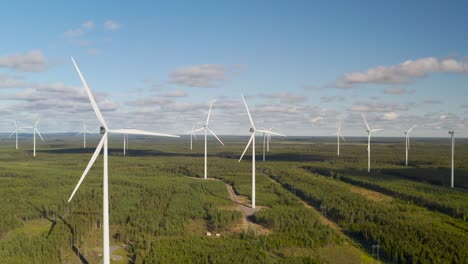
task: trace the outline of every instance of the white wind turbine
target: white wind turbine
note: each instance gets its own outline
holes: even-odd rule
[[[108,185],[108,141],[109,133],[124,134],[146,135],[153,136],[179,137],[178,136],[166,134],[150,132],[133,129],[124,129],[110,130],[107,125],[85,80],[73,58],[71,58],[74,65],[82,82],[86,92],[89,98],[94,111],[101,125],[101,134],[103,135],[93,155],[70,197],[68,202],[70,202],[99,155],[102,149],[104,149],[103,166],[103,264],[110,264],[110,246],[109,223],[109,208]]]
[[[342,120],[340,120],[337,133],[336,133],[333,135],[337,135],[337,156],[340,156],[340,136],[345,142],[345,139],[341,132],[341,130]]]
[[[87,130],[86,126],[86,122],[87,121],[83,120],[83,130],[81,131],[77,134],[75,135],[77,136],[81,134],[83,134],[83,148],[86,148],[86,134],[93,134],[93,133]]]
[[[269,152],[269,147],[271,140],[271,134],[263,132],[263,161],[265,161],[266,154],[265,151]],[[262,130],[269,131],[271,132],[273,128],[268,129],[262,128]],[[282,136],[284,136],[283,134]],[[265,147],[266,145],[266,149]]]
[[[207,117],[206,122],[204,126],[198,129],[194,130],[191,131],[191,137],[193,133],[195,133],[204,130],[205,145],[204,146],[204,179],[207,179],[207,132],[210,132],[224,147],[224,144],[208,126],[212,108],[213,104],[214,103],[211,103],[209,111],[207,115]],[[191,141],[191,148],[192,146],[192,139]]]
[[[196,141],[197,139],[195,132],[194,134],[193,132],[195,128],[195,125],[193,125],[191,130],[185,134],[190,134],[190,150],[194,149],[193,148],[193,139],[194,137]]]
[[[36,154],[36,132],[44,143],[44,140],[42,136],[37,128],[37,126],[39,122],[39,120],[37,120],[34,125],[33,128],[33,143],[34,141],[33,155],[35,158]]]
[[[363,114],[361,114],[364,121],[367,129],[366,131],[368,134],[368,145],[367,149],[368,155],[368,172],[370,172],[370,156],[371,158],[370,151],[370,144],[371,136],[372,132],[375,132],[383,130],[384,129],[371,129],[368,124]]]
[[[127,150],[128,152],[128,135],[129,134],[125,133],[123,139],[124,140],[123,143],[123,154],[125,157]],[[128,129],[128,127],[125,122],[123,122],[124,128],[127,129]]]
[[[418,125],[413,125],[415,126],[412,126],[409,130],[404,132],[406,141],[406,160],[405,165],[408,166],[408,156],[410,148],[410,135],[411,131]]]
[[[271,135],[269,134],[266,135],[267,141],[267,145],[266,143],[267,147],[267,152],[269,152],[270,148],[271,139]],[[270,131],[274,128],[272,127],[268,130]]]
[[[19,132],[24,131],[23,128],[19,127],[16,121],[16,119],[14,122],[15,126],[15,130],[10,134],[9,138],[11,138],[12,135],[16,134],[16,149],[20,148],[19,147],[18,140],[18,136]]]
[[[452,145],[451,152],[451,188],[454,188],[454,154],[455,136],[455,132],[453,129],[448,132],[451,136],[451,141]]]
[[[249,119],[251,126],[250,130],[249,130],[252,134],[245,149],[240,158],[239,161],[240,162],[250,145],[252,144],[252,208],[255,208],[255,172],[256,167],[255,164],[255,133],[258,132],[275,135],[281,136],[285,136],[285,135],[273,132],[270,130],[257,130],[255,127],[253,120],[246,102],[244,97],[245,96],[241,95],[245,106],[246,108]]]

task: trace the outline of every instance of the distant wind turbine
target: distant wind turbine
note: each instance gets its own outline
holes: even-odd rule
[[[409,130],[404,132],[406,141],[406,160],[405,165],[408,166],[408,156],[410,148],[410,134],[412,130],[417,126],[415,124],[414,126],[409,129]]]
[[[39,122],[39,120],[37,120],[34,125],[33,128],[33,139],[34,145],[33,152],[33,156],[36,157],[36,132],[44,143],[44,140],[42,136],[37,128],[37,126]]]
[[[191,130],[185,134],[189,134],[190,136],[190,150],[194,149],[193,148],[193,139],[194,137],[196,141],[197,139],[195,132],[194,134],[193,132],[195,128],[195,125],[193,125]]]
[[[345,142],[345,139],[342,134],[341,131],[341,129],[342,121],[340,120],[337,133],[334,134],[337,135],[337,156],[340,156],[340,136]]]
[[[125,157],[127,150],[128,152],[128,134],[126,133],[124,134],[122,135],[124,135],[123,148],[123,154]],[[128,129],[128,127],[125,122],[123,122],[124,128],[127,129]]]
[[[96,160],[103,148],[104,148],[103,169],[103,264],[110,264],[110,247],[109,214],[108,180],[108,141],[109,133],[143,135],[173,137],[179,137],[174,135],[150,132],[133,129],[124,129],[110,130],[107,125],[95,100],[93,95],[73,58],[71,58],[72,61],[84,86],[86,92],[89,98],[94,111],[101,125],[100,133],[103,135],[93,155],[68,201],[70,202]]]
[[[368,172],[370,172],[370,157],[371,159],[370,150],[371,150],[370,148],[371,136],[372,132],[375,132],[383,130],[384,129],[371,129],[368,124],[363,114],[361,114],[364,121],[367,129],[366,131],[368,135],[368,145],[367,149],[368,155]]]
[[[454,130],[450,130],[448,133],[451,135],[451,141],[452,145],[451,152],[451,188],[454,188],[454,154],[455,136],[455,131]]]
[[[14,122],[15,126],[15,130],[10,134],[9,138],[11,138],[12,135],[16,134],[16,149],[20,148],[19,147],[18,140],[18,136],[19,132],[24,131],[23,128],[19,127],[16,121],[16,119]]]
[[[205,145],[204,146],[204,179],[207,179],[207,132],[210,132],[224,147],[224,144],[208,126],[211,113],[212,109],[213,103],[211,103],[208,114],[207,113],[207,118],[204,126],[198,129],[194,130],[191,131],[191,135],[197,132],[204,130]],[[192,140],[191,142],[191,148],[192,146]]]
[[[93,133],[87,130],[86,126],[86,122],[87,121],[83,120],[83,130],[81,131],[77,134],[75,135],[77,136],[81,134],[83,134],[83,148],[86,148],[86,134],[93,134]]]
[[[256,174],[255,168],[256,170],[255,161],[255,133],[257,132],[281,136],[285,136],[285,135],[273,132],[269,130],[257,130],[255,127],[253,120],[246,102],[244,97],[245,96],[241,95],[248,115],[251,126],[249,130],[252,134],[248,142],[246,147],[239,160],[239,162],[240,162],[251,144],[252,144],[252,208],[255,208],[255,172]]]
[[[263,161],[265,161],[265,157],[266,155],[265,151],[269,152],[269,147],[271,140],[271,134],[263,133]],[[263,130],[268,131],[272,131],[273,128],[268,129],[262,128]],[[266,145],[266,149],[265,147]]]

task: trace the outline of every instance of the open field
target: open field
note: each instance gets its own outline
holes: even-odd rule
[[[455,162],[455,189],[450,189],[450,141],[446,139],[413,139],[408,168],[404,166],[404,139],[377,138],[372,145],[372,173],[367,173],[366,138],[349,138],[341,147],[341,157],[336,157],[335,138],[274,138],[265,163],[261,161],[261,143],[257,142],[257,210],[250,209],[251,181],[251,157],[248,152],[241,163],[237,163],[248,137],[221,136],[226,146],[222,147],[211,139],[209,144],[208,177],[215,180],[203,180],[203,140],[194,142],[194,150],[190,151],[187,137],[173,140],[129,137],[130,149],[127,156],[122,155],[122,136],[110,139],[109,176],[112,263],[369,263],[376,260],[371,257],[372,245],[380,244],[380,260],[390,263],[468,263],[468,140],[457,139]],[[99,263],[102,251],[102,160],[100,156],[72,202],[67,204],[68,198],[87,164],[97,143],[97,137],[89,137],[89,148],[81,149],[81,138],[64,135],[45,135],[46,143],[39,143],[37,157],[33,159],[31,138],[20,138],[20,151],[14,150],[14,141],[0,134],[0,257],[3,263]]]

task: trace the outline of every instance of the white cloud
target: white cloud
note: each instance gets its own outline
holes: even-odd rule
[[[393,87],[391,88],[385,88],[384,90],[384,94],[396,95],[405,94],[407,92],[406,89],[398,87]]]
[[[337,102],[341,102],[345,101],[346,98],[343,96],[323,96],[320,98],[321,102],[326,103],[337,101]]]
[[[95,27],[95,25],[94,21],[90,20],[84,22],[81,26],[75,29],[71,29],[67,30],[64,34],[68,37],[72,37],[71,38],[75,37],[79,37],[84,35],[88,32]]]
[[[17,77],[1,74],[0,75],[0,88],[20,88],[25,86],[26,84],[26,82],[22,79]]]
[[[175,84],[193,87],[199,87],[210,88],[219,86],[226,78],[226,70],[225,66],[221,65],[211,64],[206,64],[202,65],[198,65],[179,68],[174,71],[170,75],[170,82]]]
[[[355,72],[347,73],[335,83],[338,88],[350,88],[357,84],[368,84],[372,83],[377,84],[396,84],[407,83],[417,78],[422,78],[431,73],[441,72],[458,73],[468,73],[468,62],[464,61],[458,61],[454,59],[440,59],[433,57],[420,58],[422,59],[404,61],[398,65],[384,66],[379,66],[371,68],[364,72]]]
[[[121,24],[120,24],[116,22],[111,20],[106,20],[104,24],[104,28],[111,31],[117,30],[121,28]]]
[[[173,90],[175,91],[170,91],[163,94],[161,94],[161,96],[166,97],[186,97],[188,95],[185,91],[179,90]]]
[[[399,116],[399,115],[393,112],[388,112],[390,113],[385,113],[383,117],[383,119],[388,120],[394,120],[398,118]]]
[[[306,100],[306,97],[301,95],[296,95],[289,93],[273,93],[271,94],[261,93],[257,95],[263,98],[278,99],[281,101],[279,102],[290,103],[295,103],[302,102]]]
[[[7,68],[12,69],[17,71],[30,72],[38,72],[43,71],[47,69],[47,62],[44,56],[40,50],[32,50],[23,54],[19,53],[11,55],[0,56],[0,68]]]
[[[385,113],[399,111],[407,111],[409,106],[393,103],[371,102],[354,102],[350,109],[351,111],[360,112],[372,112]]]

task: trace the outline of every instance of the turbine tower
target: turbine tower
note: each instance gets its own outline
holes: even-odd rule
[[[224,144],[208,126],[212,108],[213,104],[214,103],[211,103],[208,114],[207,113],[207,118],[204,126],[198,129],[194,130],[191,131],[190,134],[192,138],[192,134],[200,131],[204,130],[205,145],[204,146],[204,179],[207,179],[207,132],[210,132],[224,147]],[[191,148],[192,146],[192,139],[191,141]]]
[[[406,143],[406,160],[405,165],[408,166],[408,156],[410,148],[410,134],[412,130],[417,126],[415,124],[414,126],[409,129],[409,130],[404,132],[406,140],[405,139]]]
[[[124,134],[146,135],[153,136],[178,137],[178,136],[166,134],[150,132],[133,129],[121,129],[113,130],[109,129],[93,96],[81,72],[73,58],[71,58],[72,61],[84,86],[86,92],[89,98],[94,111],[101,125],[100,133],[103,135],[93,155],[68,201],[70,202],[99,155],[102,149],[104,149],[103,166],[103,264],[110,264],[110,242],[109,219],[109,208],[108,185],[108,141],[109,133]]]
[[[372,132],[375,132],[383,130],[384,129],[371,129],[368,124],[363,114],[361,114],[362,117],[365,123],[367,129],[366,131],[368,135],[368,145],[367,149],[368,155],[368,172],[370,172],[370,159],[371,157],[370,152],[370,148],[371,136]]]
[[[193,125],[191,130],[185,134],[189,134],[190,136],[190,150],[194,149],[193,148],[193,139],[194,137],[196,141],[197,139],[195,132],[194,134],[193,132],[195,128],[195,125]]]
[[[93,134],[93,133],[87,130],[86,126],[86,122],[87,121],[83,120],[83,130],[81,131],[77,134],[75,135],[77,136],[81,134],[83,134],[83,148],[86,148],[86,134]]]
[[[23,128],[19,127],[16,121],[16,119],[14,122],[15,126],[15,130],[10,134],[9,138],[11,138],[12,135],[16,134],[16,149],[20,148],[19,147],[18,140],[18,136],[19,132],[24,131]]]
[[[269,145],[271,141],[271,134],[268,134],[263,132],[263,163],[265,160],[265,155],[266,157],[265,149],[268,153],[269,151]],[[268,129],[262,128],[262,130],[268,131],[272,131],[273,128]],[[265,147],[266,145],[266,149]]]
[[[337,133],[333,134],[336,135],[337,135],[337,156],[340,156],[340,136],[345,142],[345,139],[342,134],[341,131],[341,127],[342,121],[340,120]]]
[[[251,126],[249,130],[252,134],[247,144],[245,149],[240,158],[239,161],[240,162],[251,144],[252,144],[252,208],[255,208],[255,168],[256,170],[255,161],[255,133],[258,132],[275,135],[281,136],[285,136],[285,135],[273,132],[269,130],[257,130],[255,127],[253,120],[246,102],[244,97],[245,96],[241,95],[248,115]]]
[[[452,145],[451,152],[451,188],[454,188],[454,154],[455,136],[455,131],[454,130],[450,130],[448,133],[451,135],[451,141]]]
[[[39,122],[39,120],[37,120],[33,127],[33,139],[34,145],[33,152],[33,156],[36,157],[36,132],[44,143],[44,140],[42,136],[37,128],[37,126]]]
[[[123,155],[126,156],[126,152],[128,151],[128,135],[129,134],[125,133],[123,138],[124,142],[123,140]],[[125,122],[123,122],[124,128],[127,129],[128,129],[128,127]]]

